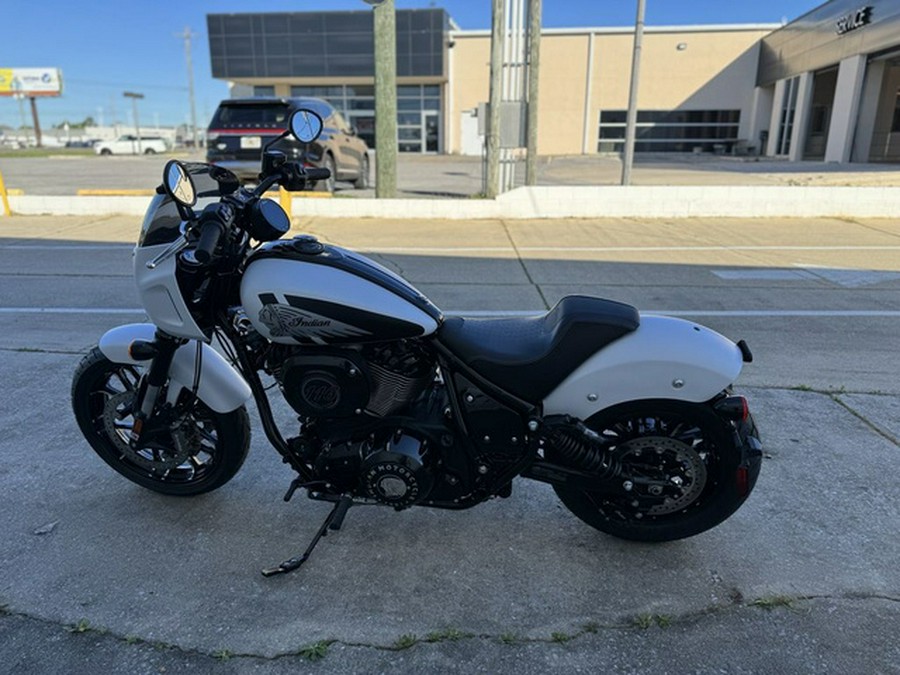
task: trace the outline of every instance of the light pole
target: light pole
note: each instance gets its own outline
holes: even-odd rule
[[[144,98],[144,95],[140,93],[126,91],[123,94],[124,97],[132,99],[134,121],[135,125],[137,144],[138,154],[143,154],[141,140],[137,104],[137,100]]]
[[[186,26],[182,34],[176,34],[176,37],[184,38],[185,44],[185,54],[188,77],[188,84],[190,104],[190,118],[192,133],[193,147],[198,149],[198,137],[196,107],[195,100],[191,45],[192,34],[189,27]]]
[[[622,172],[621,185],[630,185],[636,132],[638,87],[641,52],[644,23],[645,0],[638,0],[637,13],[636,19],[629,101],[626,123],[626,133]]]
[[[394,0],[363,0],[373,7],[374,23],[375,97],[376,147],[376,198],[394,198],[397,194],[396,163],[397,159],[397,109],[396,86],[396,24]]]

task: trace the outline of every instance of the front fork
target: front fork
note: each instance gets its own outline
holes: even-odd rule
[[[134,423],[129,439],[129,443],[133,449],[137,449],[144,431],[145,422],[153,417],[160,393],[167,382],[173,358],[177,349],[184,344],[185,340],[173,337],[157,329],[152,342],[136,340],[129,347],[129,355],[137,361],[150,361],[148,371],[139,390],[133,413]]]

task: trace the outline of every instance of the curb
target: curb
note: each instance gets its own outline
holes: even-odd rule
[[[746,218],[784,217],[791,218],[852,217],[889,218],[900,214],[900,187],[708,186],[627,186],[573,187],[539,186],[518,188],[493,199],[304,199],[302,207],[293,208],[293,215],[332,218],[456,219],[523,219],[615,217],[630,218],[708,218],[713,217]],[[22,215],[143,215],[148,203],[147,196],[127,196],[111,195],[104,191],[93,191],[105,193],[97,196],[9,196],[12,212]],[[286,203],[302,198],[297,195],[287,195]]]

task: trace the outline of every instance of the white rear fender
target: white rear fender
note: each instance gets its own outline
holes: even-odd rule
[[[201,370],[197,396],[212,410],[219,413],[227,413],[240,407],[251,395],[250,387],[240,374],[229,364],[227,360],[207,344],[202,344]],[[129,355],[129,346],[136,340],[153,341],[156,328],[153,324],[129,324],[112,329],[102,336],[99,343],[100,350],[111,362],[123,364],[148,364],[134,359]],[[173,403],[183,388],[191,389],[193,385],[197,350],[197,342],[190,342],[176,350],[169,373],[170,381],[167,398],[168,402]]]
[[[742,369],[743,356],[740,348],[727,338],[703,326],[676,318],[643,314],[637,330],[615,341],[592,356],[567,377],[543,402],[544,415],[566,414],[585,419],[605,408],[628,401],[646,399],[674,399],[692,402],[706,402],[733,383]]]

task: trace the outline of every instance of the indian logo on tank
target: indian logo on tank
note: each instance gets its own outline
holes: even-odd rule
[[[300,341],[310,341],[317,344],[326,344],[329,339],[345,337],[363,337],[371,334],[367,331],[356,327],[310,311],[285,304],[271,303],[263,306],[259,314],[259,321],[268,328],[272,337],[291,337]]]

